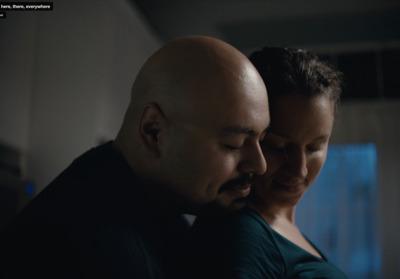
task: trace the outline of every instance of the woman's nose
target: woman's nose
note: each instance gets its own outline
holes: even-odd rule
[[[290,171],[294,176],[298,176],[303,178],[307,176],[308,172],[307,162],[307,158],[305,153],[301,151],[296,151],[289,154],[287,156],[287,163]]]

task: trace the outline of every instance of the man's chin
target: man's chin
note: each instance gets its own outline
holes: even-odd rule
[[[247,197],[242,197],[240,198],[231,196],[226,193],[222,193],[218,195],[216,199],[213,203],[216,207],[221,209],[219,210],[234,211],[238,211],[242,209],[246,204],[247,200]]]
[[[246,199],[239,199],[232,201],[226,208],[231,211],[239,211],[245,207],[246,203]]]

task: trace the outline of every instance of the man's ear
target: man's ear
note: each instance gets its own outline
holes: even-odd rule
[[[143,109],[139,125],[139,129],[140,137],[142,145],[147,152],[154,158],[160,158],[160,133],[164,132],[165,124],[165,118],[160,108],[157,104],[153,103],[149,103]]]

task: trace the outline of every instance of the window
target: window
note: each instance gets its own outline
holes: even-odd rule
[[[296,223],[302,231],[328,258],[332,262],[345,272],[352,279],[380,278],[381,264],[378,223],[377,161],[376,148],[374,144],[348,144],[346,145],[330,145],[326,162],[318,178],[306,193],[296,209]]]

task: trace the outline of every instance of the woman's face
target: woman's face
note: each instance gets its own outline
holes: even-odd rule
[[[327,153],[328,143],[331,133],[334,120],[334,102],[324,96],[317,96],[309,99],[296,94],[282,97],[273,103],[270,108],[271,118],[270,132],[266,136],[262,145],[263,152],[267,161],[267,170],[265,174],[259,177],[257,182],[253,188],[255,201],[260,200],[263,204],[287,206],[293,206],[297,204],[305,192],[317,177],[325,161]]]

